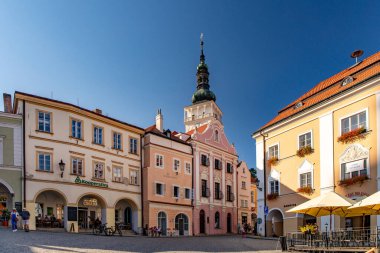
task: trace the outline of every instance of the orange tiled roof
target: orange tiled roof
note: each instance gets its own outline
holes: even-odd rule
[[[346,69],[319,83],[299,98],[279,111],[278,115],[271,120],[257,131],[257,132],[275,124],[298,113],[340,93],[380,73],[380,64],[375,64],[380,62],[380,52],[378,52],[367,58],[358,64],[352,67]],[[351,76],[355,79],[350,83],[344,86],[341,85],[342,80],[347,76]],[[302,102],[302,106],[295,108],[295,104]]]
[[[197,128],[197,132],[199,133],[203,133],[207,128],[208,124],[205,124]],[[186,134],[191,136],[195,131],[195,129],[191,129],[193,130],[188,131]]]

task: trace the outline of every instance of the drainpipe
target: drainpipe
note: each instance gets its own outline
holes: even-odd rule
[[[140,181],[141,183],[140,187],[141,191],[141,214],[142,230],[144,233],[144,209],[143,188],[144,190],[143,183],[143,161],[144,157],[143,150],[143,136],[145,136],[141,134],[140,137],[140,173],[141,177]]]
[[[269,136],[267,134],[263,134],[263,129],[262,131],[261,129],[260,134],[263,138],[263,174],[264,180],[263,185],[264,203],[264,210],[266,206],[266,190],[267,186],[266,173],[266,141],[265,137]],[[264,222],[263,220],[264,228],[264,236],[267,237],[266,219],[266,215],[264,211]]]
[[[23,181],[23,204],[25,208],[26,206],[26,169],[26,151],[25,142],[26,138],[25,129],[25,102],[23,99],[23,111],[22,118],[23,136],[23,177],[22,175]]]
[[[192,193],[191,191],[192,195],[191,203],[192,207],[192,217],[193,219],[194,217],[194,211],[195,213],[194,206],[194,175],[195,177],[194,172],[194,166],[195,162],[193,146],[190,143],[192,158]],[[194,230],[194,220],[192,219],[192,232],[193,236],[195,235]]]

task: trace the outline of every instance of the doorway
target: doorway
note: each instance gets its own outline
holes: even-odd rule
[[[205,214],[204,210],[201,210],[200,213],[200,233],[203,234],[205,233]]]
[[[86,208],[79,208],[78,211],[78,222],[79,228],[83,229],[87,229],[88,227],[88,215],[87,217],[88,209]]]
[[[127,225],[127,229],[131,229],[132,227],[132,211],[131,207],[126,207],[125,211],[124,212],[124,224]]]
[[[178,232],[180,236],[187,235],[189,234],[188,227],[188,218],[185,214],[181,213],[175,217],[175,229],[179,231]]]
[[[232,231],[232,226],[231,222],[232,222],[231,214],[229,212],[227,215],[227,233],[231,233]]]
[[[167,222],[166,213],[162,212],[159,212],[158,215],[158,227],[160,227],[162,232],[162,235],[166,235],[167,226]]]

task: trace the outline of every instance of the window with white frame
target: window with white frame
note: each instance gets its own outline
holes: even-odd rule
[[[179,198],[179,192],[180,188],[177,186],[173,186],[173,197],[175,198]]]
[[[180,161],[178,159],[174,159],[173,162],[173,170],[176,172],[178,172],[180,168]]]
[[[138,177],[138,171],[136,170],[130,170],[130,184],[134,185],[138,185],[139,184]]]
[[[163,168],[164,166],[164,164],[163,159],[164,159],[162,155],[158,154],[155,155],[155,161],[156,159],[155,163],[156,167]]]
[[[118,182],[122,182],[122,168],[120,167],[113,167],[113,181]]]
[[[78,176],[83,176],[83,164],[84,162],[82,158],[74,157],[71,158],[71,163],[72,167],[71,169],[71,173]]]
[[[269,158],[278,158],[279,156],[279,149],[278,145],[274,145],[274,146],[269,147],[269,153],[268,151]]]
[[[103,143],[103,129],[102,127],[94,126],[93,131],[94,134],[93,138],[93,142],[96,144],[102,145]]]
[[[137,139],[133,138],[130,138],[130,153],[135,154],[139,153],[137,152],[138,148],[138,143]]]
[[[218,159],[214,159],[214,168],[218,170],[222,169],[222,165],[220,160]]]
[[[43,152],[38,152],[37,157],[38,155],[38,170],[41,171],[51,172],[52,170],[52,154]]]
[[[191,190],[187,188],[185,188],[185,199],[190,199],[191,197]]]
[[[348,117],[341,120],[341,134],[343,134],[359,128],[366,128],[367,126],[367,116],[366,111],[364,111],[359,113],[358,113]]]
[[[312,187],[312,173],[310,172],[306,172],[308,173],[304,173],[300,174],[300,187]]]
[[[165,187],[165,185],[161,183],[155,183],[156,194],[159,195],[164,195],[165,189],[164,185]]]
[[[3,151],[4,153],[3,149],[4,151],[3,146],[3,139],[4,138],[0,137],[0,164],[3,164]]]
[[[104,179],[104,163],[99,162],[95,162],[93,163],[94,165],[94,178],[97,179]]]
[[[227,168],[226,169],[227,173],[233,173],[233,167],[231,163],[227,162],[226,166]]]
[[[368,175],[368,172],[367,168],[368,164],[368,159],[360,159],[362,160],[358,160],[341,164],[341,173],[343,181],[345,179],[353,178],[359,176],[363,176]]]
[[[191,164],[188,162],[186,162],[185,165],[185,173],[187,174],[191,174]]]
[[[299,139],[299,148],[310,147],[312,146],[311,140],[312,136],[311,138],[311,132],[310,132],[300,135],[298,139]]]
[[[270,187],[270,194],[279,194],[279,181],[274,179],[270,179],[269,183]]]
[[[122,150],[122,135],[121,133],[113,132],[113,148],[117,150]]]
[[[51,132],[51,113],[48,112],[38,111],[38,130],[40,131],[47,132]]]
[[[82,121],[74,119],[72,119],[71,122],[71,128],[72,132],[71,137],[79,139],[82,139]]]

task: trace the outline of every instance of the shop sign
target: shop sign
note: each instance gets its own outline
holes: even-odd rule
[[[363,161],[365,160],[359,160],[357,161],[346,163],[346,173],[350,173],[355,171],[359,171],[364,169],[364,163]]]
[[[261,224],[262,222],[262,218],[258,218],[257,221],[258,224]]]
[[[90,198],[88,199],[84,199],[83,201],[83,205],[86,206],[96,206],[98,205],[97,201],[98,200],[94,198]]]
[[[100,182],[89,181],[82,179],[78,176],[75,180],[74,182],[77,184],[81,184],[93,186],[97,187],[108,188],[108,184]]]
[[[285,203],[284,208],[290,207],[294,207],[298,205],[294,203],[295,204],[286,204]]]

